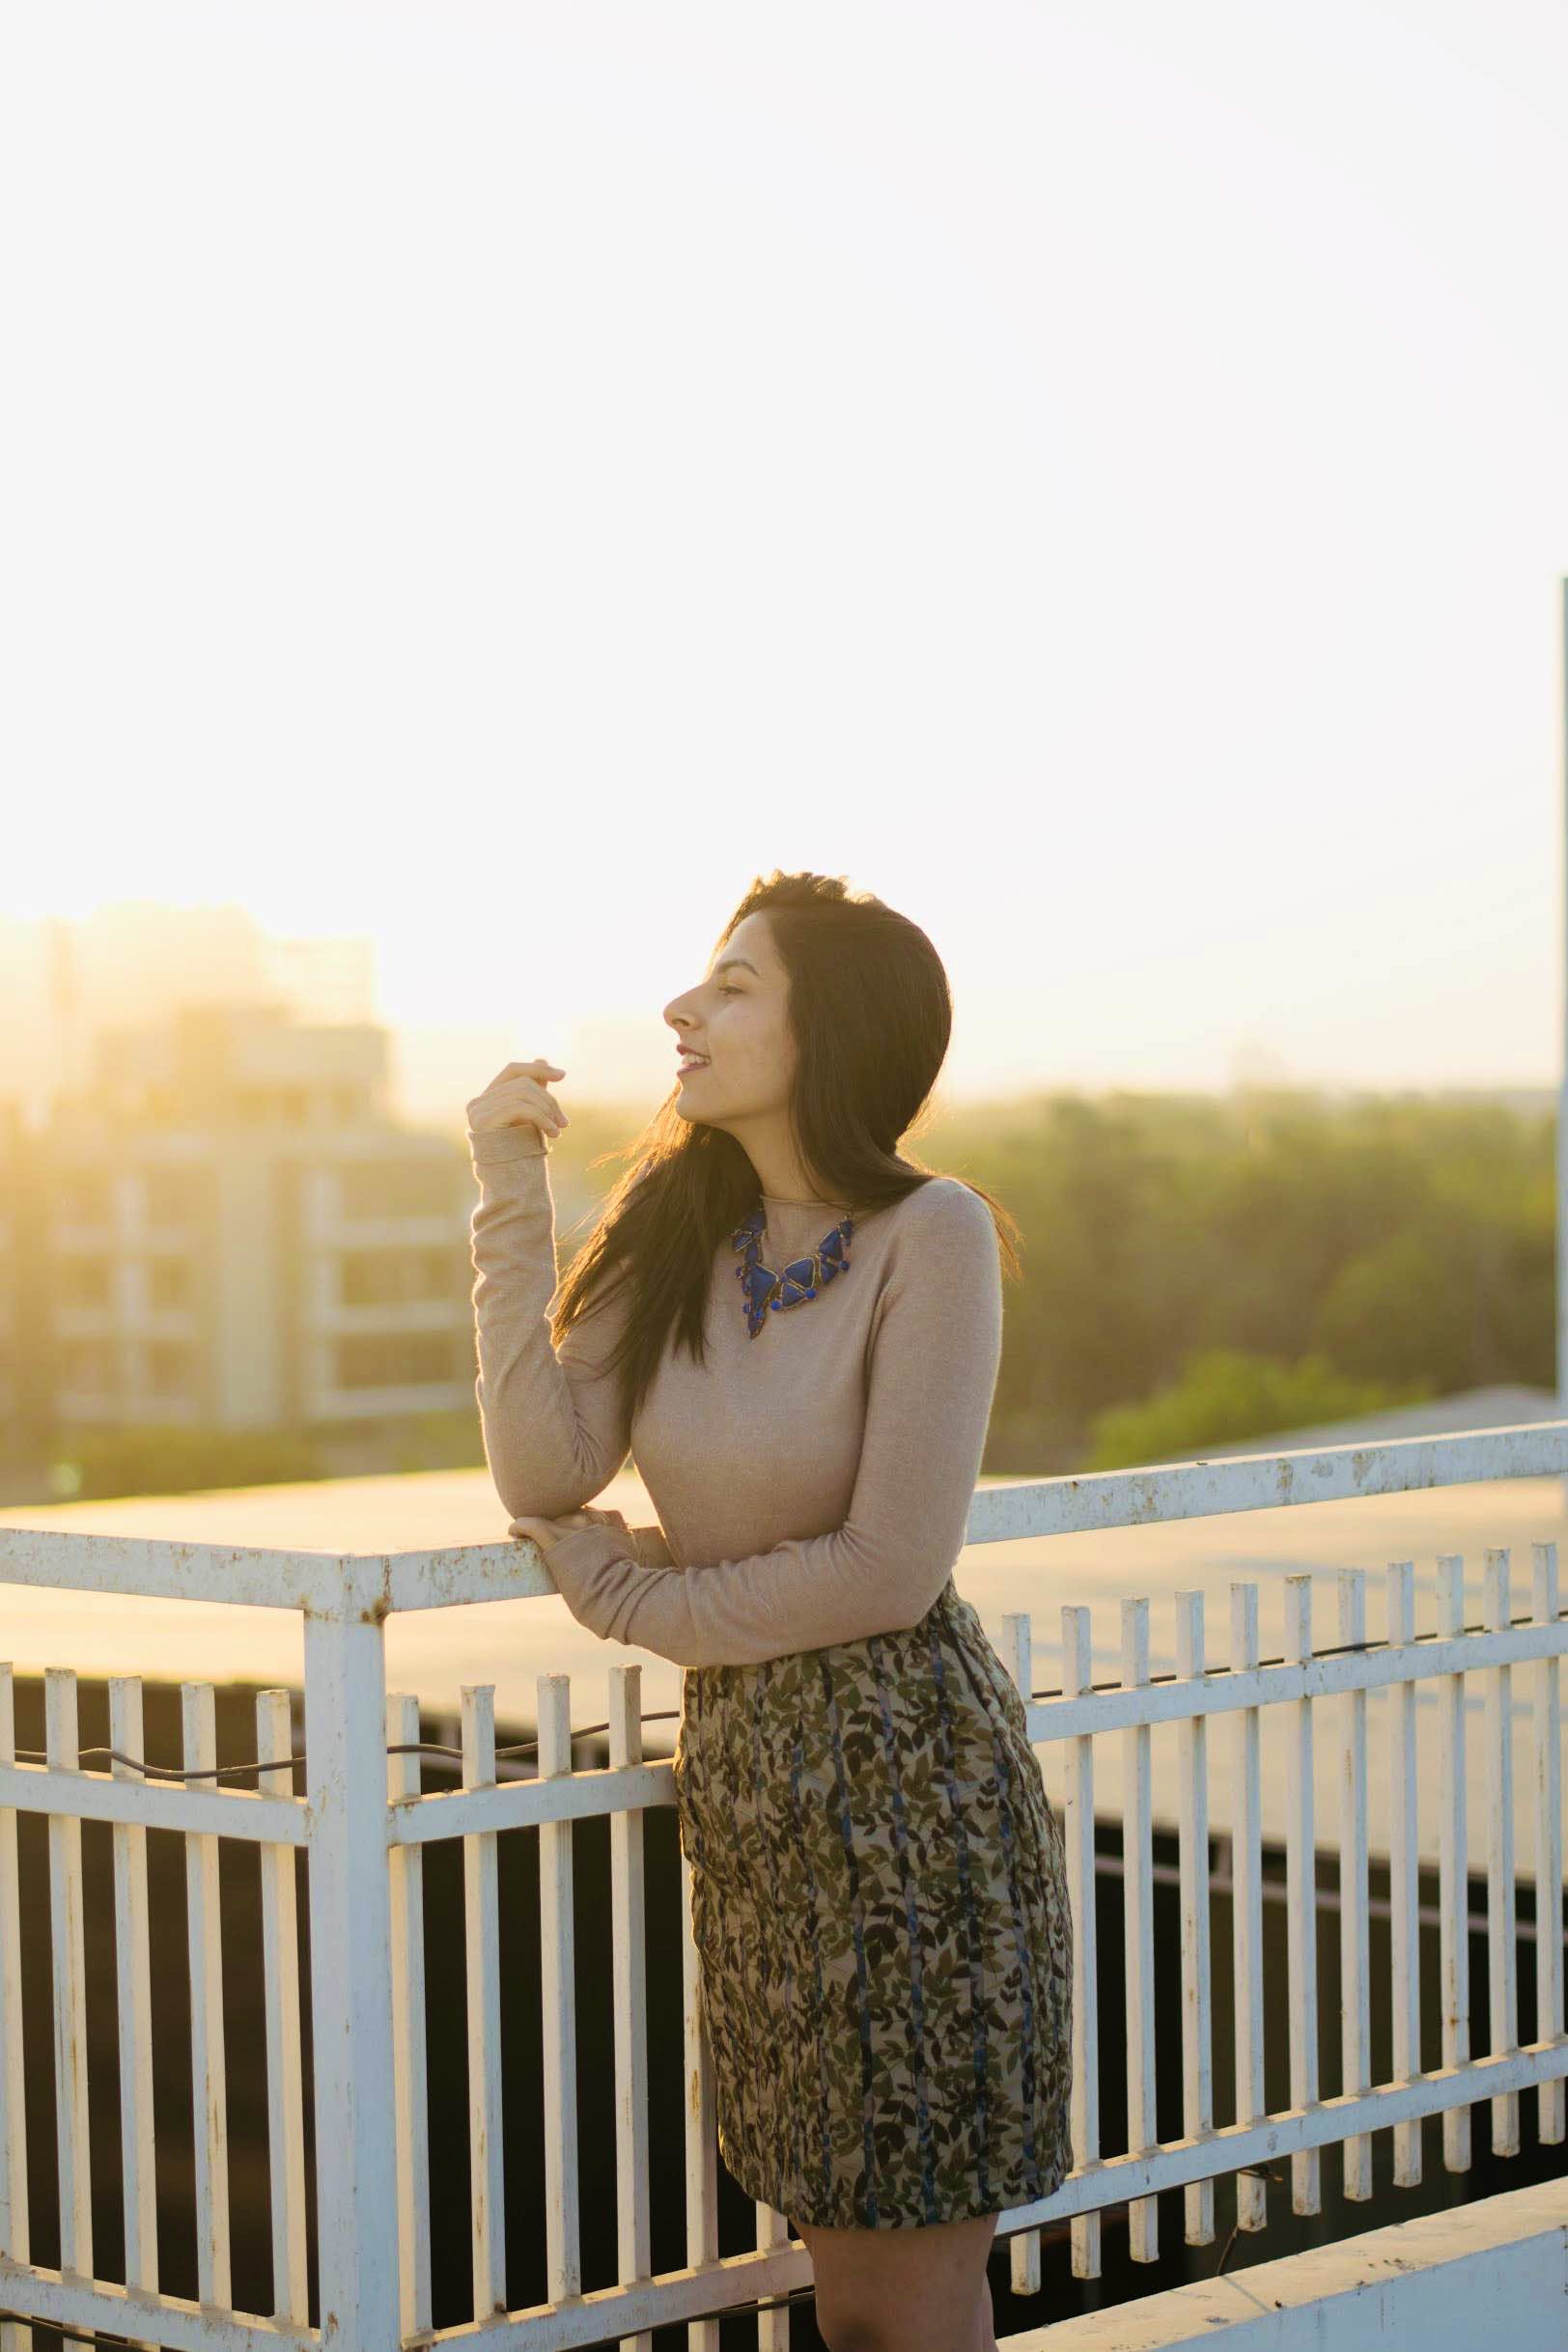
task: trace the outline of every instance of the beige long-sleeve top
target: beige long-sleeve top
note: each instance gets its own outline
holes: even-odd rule
[[[687,1666],[745,1664],[913,1626],[939,1594],[962,1549],[999,1368],[1003,1312],[997,1235],[987,1202],[957,1179],[937,1176],[897,1203],[856,1218],[844,1273],[749,1336],[736,1253],[727,1235],[715,1246],[706,1311],[706,1365],[669,1344],[631,1424],[620,1413],[618,1376],[603,1368],[627,1312],[625,1297],[592,1306],[554,1348],[547,1315],[558,1286],[547,1139],[532,1124],[468,1134],[480,1196],[471,1222],[480,1411],[488,1461],[500,1498],[513,1516],[563,1517],[592,1500],[631,1455],[661,1524],[627,1533],[596,1526],[568,1531],[548,1552],[549,1568],[575,1617],[594,1632]],[[761,1261],[772,1270],[816,1248],[843,1212],[837,1205],[765,1196]]]

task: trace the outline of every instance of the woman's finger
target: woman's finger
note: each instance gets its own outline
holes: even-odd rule
[[[467,1124],[474,1133],[528,1122],[556,1133],[571,1122],[552,1094],[536,1078],[520,1072],[511,1078],[503,1074],[481,1095],[467,1104]]]

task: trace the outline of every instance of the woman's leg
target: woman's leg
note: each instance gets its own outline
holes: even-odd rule
[[[988,2274],[983,2278],[980,2321],[980,2333],[977,2338],[976,2352],[997,2352],[994,2325],[994,2308]]]
[[[987,2264],[999,2216],[992,2214],[946,2224],[880,2229],[828,2227],[791,2224],[806,2244],[812,2259],[819,2329],[832,2352],[994,2352]]]

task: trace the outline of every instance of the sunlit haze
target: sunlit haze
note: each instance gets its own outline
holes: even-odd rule
[[[50,4],[9,12],[0,43],[0,184],[7,228],[3,758],[11,815],[0,919],[20,926],[136,901],[244,910],[269,938],[367,939],[378,1017],[462,1098],[512,1054],[550,1053],[581,1095],[663,1091],[672,1054],[659,1008],[700,975],[719,926],[755,873],[810,866],[877,891],[931,932],[957,997],[948,1097],[1054,1085],[1222,1086],[1250,1072],[1339,1084],[1551,1084],[1559,1060],[1561,575],[1568,570],[1568,308],[1560,298],[1568,202],[1568,14],[1554,5],[1256,7],[805,0],[783,12],[683,1]]]

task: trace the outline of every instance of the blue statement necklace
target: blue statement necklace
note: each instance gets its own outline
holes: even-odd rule
[[[761,1238],[766,1229],[766,1211],[759,1202],[732,1235],[732,1248],[743,1252],[742,1264],[733,1271],[742,1285],[742,1297],[749,1337],[754,1338],[765,1324],[767,1312],[791,1308],[815,1298],[838,1274],[849,1271],[848,1246],[855,1220],[848,1215],[825,1236],[812,1254],[790,1261],[776,1273],[760,1262]]]

